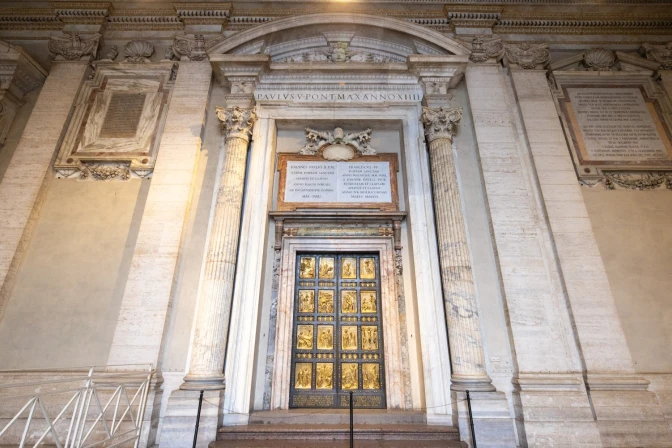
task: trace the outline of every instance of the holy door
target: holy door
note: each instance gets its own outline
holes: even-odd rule
[[[380,274],[378,254],[332,254],[297,254],[294,300],[294,322],[292,344],[292,369],[290,393],[290,408],[349,408],[349,392],[354,392],[354,406],[361,408],[385,408],[384,368],[380,293]]]

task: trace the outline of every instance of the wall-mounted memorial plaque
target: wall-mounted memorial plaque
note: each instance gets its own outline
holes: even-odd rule
[[[579,175],[598,174],[595,170],[672,169],[672,136],[661,105],[657,99],[649,97],[645,87],[631,84],[607,85],[593,85],[564,83],[562,87],[562,96],[558,99],[568,137],[571,141]]]
[[[398,194],[396,176],[398,169],[398,162],[396,154],[382,154],[374,156],[363,156],[350,161],[334,161],[324,160],[311,156],[282,154],[277,157],[280,176],[277,210],[282,211],[310,208],[367,208],[394,211],[398,210]]]

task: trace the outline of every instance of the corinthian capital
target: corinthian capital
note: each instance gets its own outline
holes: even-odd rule
[[[447,109],[441,108],[435,109],[424,107],[421,117],[421,120],[425,127],[425,133],[430,143],[436,139],[444,138],[452,140],[457,131],[457,124],[462,117],[462,108],[456,108]]]
[[[222,123],[222,131],[225,136],[225,139],[234,138],[240,138],[249,141],[253,126],[257,118],[255,108],[244,109],[237,106],[235,107],[226,109],[221,107],[216,107],[216,112],[219,119]]]

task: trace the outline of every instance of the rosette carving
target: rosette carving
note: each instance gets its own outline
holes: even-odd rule
[[[257,118],[255,108],[244,109],[237,106],[235,107],[226,109],[221,107],[216,107],[216,112],[219,119],[222,123],[222,131],[226,139],[235,138],[241,138],[248,142],[252,132],[253,126]]]
[[[540,65],[543,65],[547,63],[550,57],[550,52],[547,44],[531,44],[524,42],[525,43],[506,45],[505,48],[506,56],[510,63],[516,64],[525,69],[533,69]]]
[[[425,133],[430,143],[435,139],[446,138],[452,141],[457,131],[457,125],[462,117],[462,108],[456,108],[447,109],[441,108],[435,109],[423,107],[423,111],[421,116],[421,120],[425,127]]]

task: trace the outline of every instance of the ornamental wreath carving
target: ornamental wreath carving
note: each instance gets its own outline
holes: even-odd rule
[[[315,155],[321,152],[323,157],[328,160],[351,160],[355,155],[355,151],[364,156],[369,156],[377,154],[376,150],[370,146],[371,136],[372,130],[369,128],[360,132],[345,133],[342,128],[336,127],[333,133],[326,131],[320,131],[309,128],[305,128],[306,136],[306,144],[298,153],[302,155]]]
[[[506,56],[510,63],[516,64],[525,69],[533,69],[540,65],[547,63],[550,57],[550,52],[547,44],[530,44],[526,42],[520,44],[515,44],[505,45]]]
[[[51,36],[48,47],[51,52],[57,55],[57,59],[74,60],[79,60],[85,56],[90,56],[95,59],[101,35],[97,34],[87,38],[83,38],[76,32],[64,32],[65,36]]]

